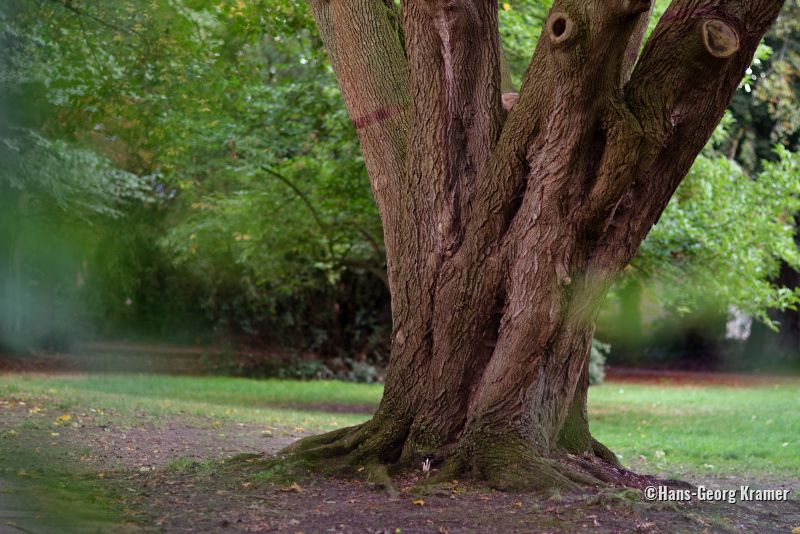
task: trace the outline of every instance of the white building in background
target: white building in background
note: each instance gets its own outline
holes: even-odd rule
[[[728,306],[728,318],[726,326],[726,339],[740,340],[741,341],[747,340],[750,334],[753,320],[754,319],[737,308],[733,306]]]

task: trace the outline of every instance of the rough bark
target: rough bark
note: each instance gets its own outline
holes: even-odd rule
[[[392,352],[383,400],[373,419],[361,426],[302,441],[290,450],[308,459],[342,457],[349,463],[413,464],[427,457],[447,473],[468,472],[499,487],[563,487],[611,481],[615,456],[590,435],[586,407],[588,357],[597,309],[614,278],[629,261],[719,121],[760,41],[784,1],[675,0],[636,61],[651,9],[649,0],[556,0],[519,91],[512,100],[501,96],[510,92],[498,36],[496,3],[477,0],[408,0],[398,15],[391,0],[313,0],[312,6],[360,140],[384,225],[393,321]]]

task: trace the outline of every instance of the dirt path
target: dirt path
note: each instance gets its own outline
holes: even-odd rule
[[[9,469],[8,457],[0,478],[6,481],[6,491],[0,495],[0,532],[53,532],[53,525],[61,521],[61,532],[155,531],[160,532],[362,532],[366,533],[467,532],[579,532],[789,532],[800,524],[800,503],[722,504],[646,504],[629,491],[612,490],[580,495],[549,496],[492,492],[463,481],[451,481],[431,495],[418,495],[411,490],[422,474],[395,480],[398,492],[392,496],[373,487],[368,481],[283,476],[265,476],[267,457],[302,435],[290,429],[241,424],[224,424],[201,418],[155,417],[142,414],[132,421],[111,412],[83,412],[71,420],[58,421],[53,412],[42,418],[47,424],[37,426],[25,422],[33,407],[7,400],[0,414],[0,429],[19,428],[14,438],[19,462],[23,462],[26,451],[35,455],[26,466]],[[66,465],[83,487],[88,485],[100,492],[89,499],[115,506],[119,512],[111,529],[103,516],[67,520],[62,510],[84,506],[56,496],[47,503],[23,504],[38,479],[40,490],[64,484],[62,478],[49,480],[48,470],[56,470]],[[763,481],[771,486],[781,481]]]

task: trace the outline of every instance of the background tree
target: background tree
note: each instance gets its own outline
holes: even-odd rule
[[[800,7],[797,1],[789,1],[785,6],[778,22],[768,34],[765,41],[773,51],[766,60],[753,65],[745,90],[734,101],[732,106],[736,122],[735,135],[729,147],[729,153],[742,163],[746,169],[759,168],[761,159],[773,160],[774,156],[770,152],[770,147],[776,143],[796,151],[800,145],[800,116],[796,104],[800,97]],[[747,359],[765,365],[776,362],[800,364],[800,314],[795,308],[770,311],[770,318],[779,328],[775,332],[758,323],[754,323],[746,354]],[[774,273],[776,284],[795,289],[800,288],[800,272],[796,264],[785,260],[781,265],[779,273]],[[795,228],[798,214],[795,210]]]
[[[8,49],[3,79],[10,91],[23,95],[8,106],[36,110],[27,125],[73,147],[90,148],[131,175],[147,176],[153,203],[127,206],[123,225],[94,222],[91,240],[76,240],[69,247],[88,260],[89,274],[80,305],[89,308],[98,336],[129,336],[179,340],[243,335],[270,343],[286,338],[299,346],[335,354],[354,352],[368,346],[377,353],[385,346],[388,305],[380,225],[356,142],[305,3],[277,2],[152,2],[125,0],[105,3],[44,1],[9,3],[2,7],[4,39]],[[94,168],[79,169],[92,185]]]

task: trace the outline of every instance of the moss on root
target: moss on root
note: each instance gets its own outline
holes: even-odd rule
[[[594,439],[591,449],[580,455],[557,452],[552,455],[544,455],[537,452],[529,442],[519,437],[488,432],[484,434],[467,436],[456,446],[436,451],[439,466],[415,488],[420,491],[429,491],[438,484],[465,477],[485,481],[490,488],[508,491],[577,491],[584,487],[621,486],[618,476],[619,464],[615,454]],[[280,452],[270,469],[277,474],[282,473],[297,477],[297,471],[311,471],[331,475],[362,477],[380,487],[394,492],[391,477],[404,469],[417,468],[417,458],[410,459],[401,453],[408,434],[396,425],[383,425],[373,420],[364,424],[302,439]]]
[[[600,486],[604,483],[565,458],[553,458],[537,453],[528,442],[515,436],[503,436],[501,440],[496,436],[481,436],[472,439],[469,447],[462,449],[461,454],[465,455],[465,463],[470,465],[473,476],[486,481],[490,487],[504,491],[551,490],[577,491],[583,486]]]
[[[397,429],[391,426],[379,425],[373,420],[363,424],[336,430],[325,434],[303,438],[279,452],[274,462],[284,465],[284,470],[300,470],[317,472],[328,475],[353,476],[363,477],[378,486],[393,492],[389,470],[394,466],[394,461],[399,457],[405,433],[398,434]]]

